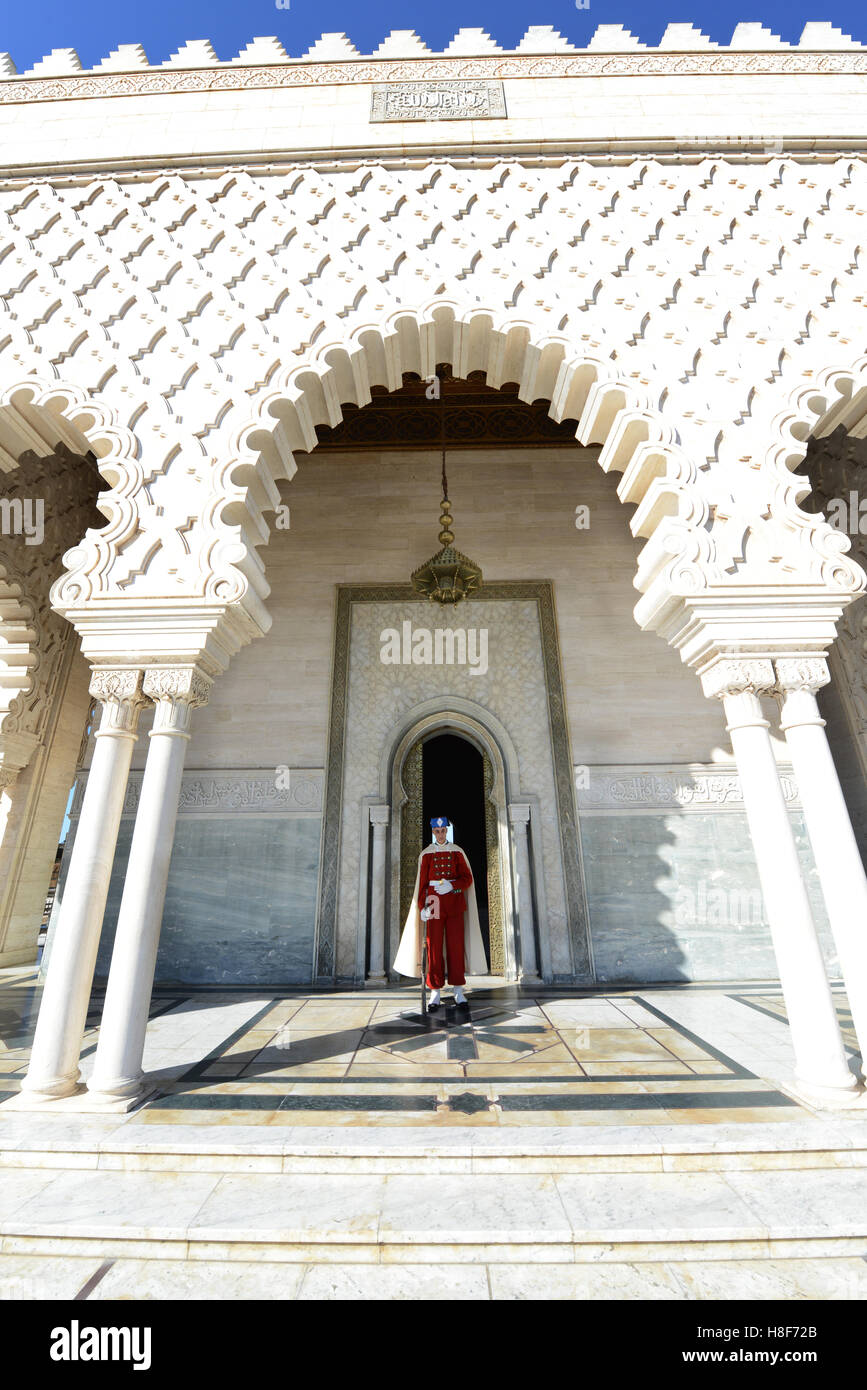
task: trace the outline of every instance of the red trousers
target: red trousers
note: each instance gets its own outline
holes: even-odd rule
[[[464,961],[464,914],[463,893],[460,900],[449,912],[441,896],[439,900],[440,916],[427,921],[428,964],[427,983],[429,989],[439,989],[445,984],[445,965],[443,951],[443,940],[445,935],[448,970],[448,981],[452,986],[465,984]]]

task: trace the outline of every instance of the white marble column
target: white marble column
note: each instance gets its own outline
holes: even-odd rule
[[[863,1059],[867,1059],[867,878],[814,692],[830,681],[826,660],[813,658],[805,660],[781,659],[775,662],[781,711],[781,726],[786,736],[806,822]]]
[[[533,904],[530,857],[528,839],[528,827],[530,819],[530,805],[526,803],[511,803],[508,807],[509,820],[511,824],[515,857],[515,875],[520,937],[521,961],[521,982],[537,983],[539,979],[535,931],[535,916]]]
[[[387,982],[385,967],[385,908],[386,898],[385,865],[386,834],[391,809],[386,805],[370,806],[369,815],[373,830],[373,842],[371,858],[371,896],[370,966],[366,983],[371,986],[381,986]]]
[[[719,662],[703,677],[704,693],[722,698],[742,788],[742,792],[778,966],[796,1064],[796,1080],[804,1092],[825,1105],[850,1105],[858,1096],[857,1082],[848,1068],[841,1035],[769,733],[770,726],[763,713],[759,694],[773,692],[776,677],[770,660],[748,659]]]
[[[89,693],[104,704],[64,890],[61,910],[52,948],[28,1072],[22,1083],[22,1092],[36,1100],[62,1097],[76,1092],[80,1074],[78,1065],[101,930],[140,710],[143,703],[140,670],[99,670],[94,673]]]
[[[144,693],[157,703],[140,796],[112,956],[93,1073],[87,1085],[93,1099],[110,1102],[138,1096],[143,1088],[142,1056],[186,751],[192,708],[206,704],[211,682],[194,667],[148,669],[143,683]]]

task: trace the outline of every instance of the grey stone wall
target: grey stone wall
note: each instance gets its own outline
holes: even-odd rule
[[[596,978],[602,983],[777,979],[777,970],[737,777],[732,767],[636,766],[591,768],[588,786],[578,790],[579,822]],[[321,771],[292,770],[289,791],[278,791],[267,773],[186,774],[170,871],[156,975],[158,982],[263,985],[299,984],[311,981],[319,867]],[[96,976],[107,976],[141,778],[132,775],[113,871]],[[818,882],[791,771],[783,770],[783,782],[830,974],[839,973]],[[49,957],[82,798],[79,789],[42,970]]]
[[[696,815],[621,816],[594,818],[582,824],[582,840],[596,977],[604,982],[776,980],[777,969],[745,816],[709,813]],[[792,820],[829,971],[839,974],[812,855],[800,812],[792,812]]]
[[[849,717],[835,675],[834,682],[818,692],[819,709],[826,721],[826,731],[863,860],[867,867],[867,782],[864,777],[863,764],[850,718],[858,721],[858,738],[863,749],[865,735],[863,723],[859,718],[857,707],[851,703]]]
[[[216,818],[179,818],[175,836],[155,978],[159,982],[266,984],[305,983],[311,979],[320,835],[320,819]],[[107,976],[133,823],[125,820],[121,830],[97,964],[97,976]]]
[[[289,789],[276,790],[273,773],[226,773],[216,777],[188,774],[184,780],[170,868],[156,973],[157,982],[270,985],[307,983],[311,979],[319,865],[321,770],[300,770],[292,774]],[[97,978],[107,977],[142,778],[134,775],[130,783],[113,868],[97,963]],[[82,798],[81,783],[73,805],[72,820],[42,966],[47,966],[62,900]]]

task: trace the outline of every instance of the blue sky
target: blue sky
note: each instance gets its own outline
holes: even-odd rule
[[[440,0],[435,4],[412,0],[379,0],[363,5],[348,5],[345,0],[288,0],[290,9],[277,8],[276,0],[121,0],[42,0],[25,5],[18,0],[0,0],[0,51],[8,51],[21,71],[54,47],[76,47],[85,66],[91,66],[120,43],[142,42],[152,63],[163,61],[187,39],[210,38],[220,58],[230,58],[254,36],[277,35],[291,54],[301,54],[324,31],[346,32],[361,51],[369,51],[392,29],[415,29],[431,48],[441,48],[460,27],[483,27],[504,47],[512,47],[530,24],[551,24],[577,45],[584,43],[599,23],[622,23],[644,42],[655,43],[668,22],[693,22],[717,42],[726,42],[738,21],[760,21],[789,42],[795,41],[807,20],[826,20],[867,43],[867,7],[852,0],[761,0],[691,0],[643,0],[590,0],[590,9],[579,10],[571,0]]]

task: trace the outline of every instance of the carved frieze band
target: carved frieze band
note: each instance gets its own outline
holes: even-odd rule
[[[223,67],[182,70],[113,73],[34,78],[14,78],[0,82],[0,104],[55,100],[243,90],[254,88],[309,87],[427,80],[679,76],[727,76],[793,74],[858,74],[867,72],[867,52],[833,52],[819,53],[726,51],[706,53],[589,53],[543,56],[532,55],[382,59],[355,62],[275,64],[262,67]]]
[[[268,816],[317,816],[321,813],[324,777],[324,769],[290,769],[278,779],[274,769],[246,770],[221,770],[217,772],[189,771],[183,776],[179,807],[179,815],[217,817],[241,815]],[[135,771],[130,774],[123,809],[124,818],[134,816],[138,808],[143,772]],[[70,818],[74,820],[79,817],[88,775],[82,772],[77,780]]]
[[[743,796],[739,776],[734,768],[716,768],[701,764],[663,765],[596,765],[586,769],[576,768],[576,783],[579,814],[610,813],[657,813],[665,811],[717,813],[724,812],[743,812]],[[780,766],[781,783],[787,804],[794,809],[800,805],[797,784],[789,766]]]

